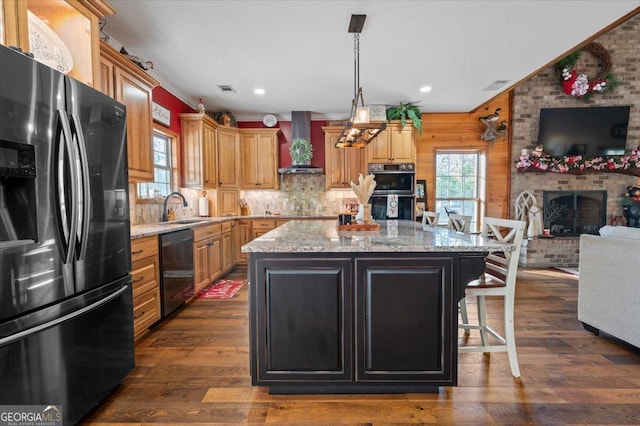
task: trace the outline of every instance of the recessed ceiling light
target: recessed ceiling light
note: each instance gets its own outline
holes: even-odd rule
[[[256,95],[261,95],[265,94],[265,90],[261,88],[257,88],[253,90]]]
[[[420,92],[422,93],[426,93],[431,91],[432,89],[432,87],[430,86],[424,86],[420,88]]]

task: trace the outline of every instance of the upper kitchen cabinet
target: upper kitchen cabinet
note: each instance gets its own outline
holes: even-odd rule
[[[217,144],[216,131],[218,124],[208,115],[196,113],[180,113],[183,154],[183,184],[185,187],[198,188],[217,188],[218,179],[217,172]]]
[[[245,189],[278,189],[278,143],[277,134],[280,129],[240,129],[241,175],[241,186]]]
[[[100,90],[125,105],[127,109],[127,148],[129,171],[129,180],[138,182],[153,181],[153,159],[152,142],[153,136],[152,113],[152,89],[160,83],[150,76],[142,69],[104,42],[100,43]]]
[[[415,135],[413,125],[407,123],[403,129],[400,123],[393,122],[387,124],[387,129],[384,131],[369,144],[365,147],[367,163],[390,163],[394,164],[401,163],[416,163],[416,157]]]
[[[325,176],[327,189],[349,189],[351,181],[358,182],[358,177],[360,173],[366,174],[365,153],[364,149],[358,148],[336,148],[335,144],[342,130],[342,127],[323,127],[325,134]]]
[[[218,184],[219,188],[239,189],[240,185],[240,158],[239,135],[238,129],[227,127],[221,127],[216,130],[218,162]]]
[[[116,12],[103,0],[2,0],[0,3],[2,11],[0,15],[0,41],[7,46],[17,46],[34,55],[35,59],[94,88],[100,80],[99,58],[100,54],[99,29],[99,19]]]

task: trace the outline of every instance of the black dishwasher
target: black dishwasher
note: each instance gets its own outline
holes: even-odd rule
[[[194,288],[193,238],[193,233],[191,229],[187,229],[164,234],[160,234],[159,242],[160,248],[160,282],[162,307],[161,311],[163,319],[169,315],[193,296]]]

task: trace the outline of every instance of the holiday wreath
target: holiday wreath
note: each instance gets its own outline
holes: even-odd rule
[[[611,57],[605,48],[599,43],[591,42],[582,49],[571,54],[556,63],[555,67],[557,75],[563,88],[564,93],[575,97],[579,99],[586,100],[594,93],[603,93],[611,90],[616,87],[618,83],[614,75],[610,72],[612,65]],[[583,70],[578,70],[574,68],[583,51],[591,54],[599,60],[600,64],[600,73],[592,79]]]

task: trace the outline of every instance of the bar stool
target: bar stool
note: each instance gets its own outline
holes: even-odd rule
[[[448,228],[453,231],[460,232],[467,234],[470,232],[470,226],[472,218],[470,215],[463,215],[459,214],[449,213],[448,216]]]
[[[458,326],[466,330],[475,329],[480,330],[481,346],[459,346],[459,352],[490,352],[507,351],[511,370],[513,377],[521,377],[517,358],[514,327],[514,309],[516,278],[517,274],[520,249],[526,225],[524,221],[485,217],[482,236],[486,238],[490,236],[501,242],[510,243],[515,246],[513,251],[498,252],[490,253],[486,258],[486,272],[478,279],[468,284],[465,291],[465,297],[459,303],[462,321]],[[487,325],[485,301],[485,296],[496,296],[504,298],[504,317],[505,337],[501,336],[497,332]],[[467,297],[476,297],[477,302],[478,324],[469,324],[466,308],[466,301]],[[498,344],[489,344],[489,335],[497,340]]]
[[[438,225],[439,216],[439,212],[425,211],[423,213],[422,220],[422,224],[426,226],[434,226],[434,227]]]

